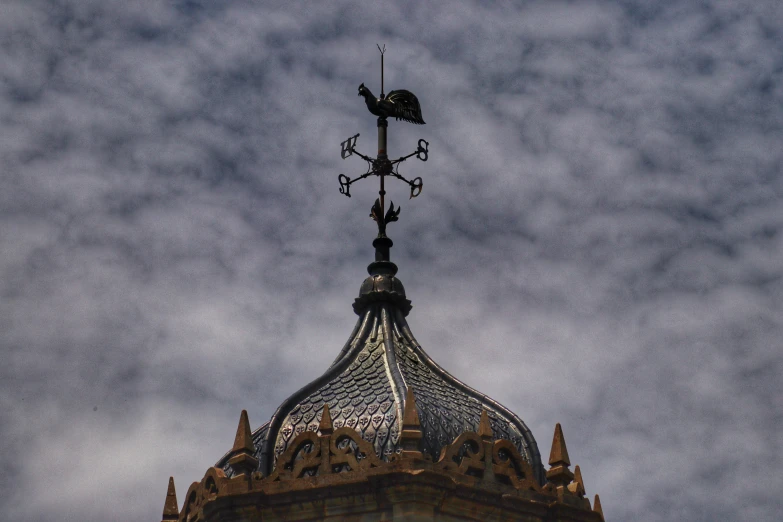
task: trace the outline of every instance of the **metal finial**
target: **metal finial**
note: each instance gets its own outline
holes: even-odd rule
[[[388,248],[392,245],[386,234],[386,224],[398,220],[400,208],[391,203],[389,209],[385,209],[385,176],[393,176],[410,185],[410,198],[417,197],[423,188],[422,178],[418,177],[410,181],[398,173],[398,165],[414,155],[423,162],[428,160],[428,141],[419,139],[417,149],[412,153],[390,161],[387,154],[387,139],[388,117],[417,124],[424,124],[418,100],[414,94],[406,90],[394,90],[384,97],[383,88],[383,59],[385,52],[385,46],[376,45],[382,56],[381,85],[382,90],[380,98],[376,98],[362,82],[358,90],[359,96],[363,96],[369,111],[377,117],[378,139],[378,150],[377,157],[373,158],[360,153],[355,149],[359,134],[354,135],[341,143],[341,157],[345,159],[354,154],[367,161],[368,169],[364,174],[352,179],[343,174],[339,174],[340,193],[350,197],[350,185],[373,174],[380,177],[379,197],[371,209],[370,216],[376,221],[379,230],[376,242],[376,261],[389,262]]]

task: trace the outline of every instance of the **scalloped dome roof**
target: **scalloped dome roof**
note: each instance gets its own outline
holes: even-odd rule
[[[377,454],[385,460],[401,451],[400,440],[405,399],[409,386],[413,389],[423,434],[421,451],[437,460],[442,447],[449,444],[464,431],[478,431],[482,408],[487,410],[494,439],[509,439],[531,465],[540,484],[545,482],[544,471],[536,441],[525,423],[510,410],[453,377],[428,356],[413,336],[405,318],[412,307],[402,284],[395,276],[396,266],[387,261],[381,266],[376,262],[369,266],[370,276],[363,283],[353,307],[359,318],[353,331],[338,357],[322,375],[292,395],[282,403],[269,421],[253,432],[253,439],[260,470],[266,476],[275,468],[276,461],[296,436],[306,430],[317,431],[324,405],[328,404],[334,427],[348,426],[360,433],[363,439],[374,445]],[[217,464],[231,476],[227,453]]]

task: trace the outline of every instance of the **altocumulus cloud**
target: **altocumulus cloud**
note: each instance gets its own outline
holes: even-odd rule
[[[609,520],[778,520],[783,486],[782,285],[783,8],[779,2],[635,2],[405,3],[333,2],[295,7],[269,2],[6,1],[0,8],[0,214],[0,345],[3,363],[0,367],[0,510],[14,520],[155,520],[160,514],[168,475],[173,474],[181,493],[228,449],[242,407],[258,427],[287,395],[321,372],[334,358],[353,325],[350,304],[371,258],[370,181],[349,200],[337,194],[336,174],[362,169],[360,162],[339,160],[338,142],[360,131],[359,149],[371,151],[374,122],[355,93],[360,82],[379,90],[377,43],[387,44],[386,88],[410,88],[422,102],[426,127],[391,123],[391,153],[405,153],[422,136],[430,142],[430,162],[403,166],[426,183],[421,198],[407,203],[404,187],[392,187],[390,197],[403,206],[400,222],[392,225],[393,254],[414,305],[410,323],[426,350],[458,377],[503,402],[527,421],[546,454],[554,422],[562,422],[573,461],[582,467],[588,493],[600,493]]]

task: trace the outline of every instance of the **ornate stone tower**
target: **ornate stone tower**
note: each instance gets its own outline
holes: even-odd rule
[[[371,158],[355,151],[357,135],[343,143],[343,159],[355,154],[369,163],[367,173],[352,180],[340,174],[340,192],[349,196],[351,183],[374,174],[380,178],[380,191],[371,214],[380,229],[373,243],[377,252],[352,308],[359,318],[344,347],[324,374],[286,399],[268,421],[252,432],[246,411],[242,411],[233,448],[188,489],[179,512],[172,478],[169,483],[162,519],[189,522],[218,522],[306,520],[407,521],[603,521],[598,495],[591,509],[578,465],[573,473],[560,424],[556,428],[546,471],[536,441],[525,423],[512,411],[451,376],[424,352],[405,320],[412,307],[389,254],[393,243],[386,235],[386,225],[399,217],[392,203],[384,215],[384,177],[393,176],[410,184],[412,198],[422,191],[421,177],[410,182],[398,173],[398,164],[415,155],[426,162],[429,144],[421,139],[416,152],[390,162],[386,153],[387,117],[424,124],[417,98],[409,91],[393,91],[376,99],[362,83],[359,92],[378,119],[378,157]]]

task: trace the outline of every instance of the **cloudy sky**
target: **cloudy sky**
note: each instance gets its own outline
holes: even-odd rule
[[[170,474],[181,496],[231,445],[241,409],[247,409],[254,429],[268,419],[281,401],[322,372],[338,353],[357,319],[350,308],[373,254],[374,223],[367,217],[378,187],[372,179],[355,185],[350,199],[338,194],[337,175],[364,173],[361,159],[341,160],[339,143],[359,131],[358,150],[373,153],[375,122],[355,91],[362,81],[378,94],[381,70],[376,43],[387,45],[385,89],[407,88],[419,96],[427,126],[390,122],[390,155],[411,153],[420,137],[430,141],[430,161],[404,163],[401,174],[425,179],[422,196],[409,201],[405,184],[392,184],[389,197],[403,207],[399,222],[389,226],[393,256],[414,307],[408,321],[425,350],[455,376],[510,407],[528,423],[547,457],[555,422],[562,422],[572,462],[581,466],[588,495],[600,493],[607,520],[667,521],[780,520],[783,484],[783,209],[783,3],[771,1],[477,2],[321,2],[282,7],[269,2],[4,0],[0,6],[0,439],[0,511],[10,520],[159,520]]]

